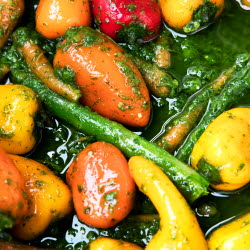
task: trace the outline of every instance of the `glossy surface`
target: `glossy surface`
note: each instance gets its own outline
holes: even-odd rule
[[[90,6],[88,0],[73,0],[75,1],[67,0],[40,0],[36,12],[36,30],[40,33],[45,37],[50,39],[54,39],[65,34],[66,30],[70,27],[75,26],[90,26],[91,22]]]
[[[114,1],[102,0],[92,0],[93,8],[93,15],[97,24],[102,32],[106,34],[112,38],[116,40],[118,35],[117,32],[124,29],[130,25],[138,25],[138,28],[137,32],[141,32],[141,36],[133,32],[133,28],[131,29],[132,33],[127,35],[133,36],[133,35],[145,40],[149,40],[155,37],[159,33],[161,24],[161,14],[160,9],[158,5],[155,0],[146,0],[142,1],[138,0],[118,0]]]
[[[0,213],[10,216],[14,219],[15,222],[20,222],[20,220],[27,212],[28,206],[28,202],[26,198],[24,181],[19,171],[13,162],[8,155],[4,152],[2,148],[0,148],[0,186],[1,184],[0,193]]]
[[[249,14],[240,10],[236,0],[226,1],[230,3],[230,9],[225,12],[222,18],[212,25],[205,29],[191,36],[181,37],[177,35],[173,31],[173,52],[171,56],[172,63],[169,72],[173,73],[179,81],[183,82],[185,87],[180,96],[172,99],[163,99],[151,97],[154,109],[152,122],[146,128],[133,130],[150,140],[152,140],[161,129],[163,123],[167,121],[169,117],[181,109],[187,97],[184,93],[194,93],[190,90],[197,90],[202,84],[206,84],[217,76],[224,70],[230,67],[234,61],[236,54],[249,51],[249,39],[245,39],[249,34]],[[250,204],[249,197],[249,186],[244,189],[233,193],[216,192],[212,189],[209,196],[198,201],[193,207],[198,217],[201,226],[204,231],[218,222],[240,212]],[[131,232],[125,223],[117,227],[115,234],[106,230],[101,232],[78,221],[75,215],[68,220],[64,219],[62,223],[55,225],[46,232],[42,239],[32,243],[45,247],[72,248],[72,246],[79,247],[89,240],[94,238],[101,234],[106,235],[116,235],[119,239],[125,230]],[[57,161],[56,154],[61,160],[72,150],[71,143],[65,144],[69,137],[73,144],[74,140],[70,136],[70,131],[63,136],[59,130],[55,138],[54,147],[47,147],[47,141],[53,140],[53,132],[48,136],[44,136],[42,145],[44,149],[43,153],[40,157],[43,161],[43,156],[50,160],[50,167],[56,169],[64,169],[67,164],[63,161]],[[140,229],[135,235],[135,239],[131,236],[131,241],[135,241],[142,236],[142,245],[147,243],[150,238],[156,232],[150,230],[150,226],[145,226],[137,222],[133,223]],[[241,99],[241,105],[249,105],[249,96],[246,92],[245,98]],[[102,128],[101,123],[97,133],[105,131],[112,133],[112,129]],[[188,83],[198,83],[197,88],[188,88]],[[155,157],[160,159],[162,154],[161,150]],[[139,209],[139,213],[144,213],[149,210],[143,209]],[[69,118],[63,114],[65,118],[65,123]],[[115,141],[119,140],[116,133]],[[138,212],[139,203],[136,207],[136,211]],[[28,18],[32,18],[28,11]],[[50,128],[52,132],[57,128]],[[84,120],[86,116],[79,117]],[[69,109],[72,113],[75,109]],[[79,125],[79,119],[75,122]],[[60,148],[58,139],[62,145]],[[145,154],[152,151],[148,150]],[[57,105],[56,101],[53,105]],[[64,171],[60,174],[64,175]]]
[[[182,28],[190,22],[192,21],[193,15],[198,8],[207,2],[211,2],[212,3],[216,6],[218,7],[218,11],[216,12],[216,16],[217,16],[222,12],[224,3],[224,0],[213,0],[209,1],[199,0],[183,0],[179,1],[171,0],[160,0],[159,2],[162,12],[164,19],[169,26],[176,29],[180,29]],[[210,13],[205,13],[208,14]]]
[[[79,89],[75,88],[70,85],[65,83],[54,74],[54,69],[47,58],[44,54],[44,50],[39,47],[33,39],[29,39],[31,35],[28,33],[31,31],[24,28],[19,30],[15,34],[15,41],[21,45],[18,46],[18,50],[25,59],[26,63],[28,64],[32,71],[44,84],[57,93],[74,102],[78,102],[80,97],[81,97],[81,93]],[[28,38],[22,43],[20,42],[21,38],[27,36]]]
[[[0,2],[1,8],[1,12],[0,27],[1,31],[0,36],[0,49],[6,43],[9,37],[16,26],[20,20],[21,17],[24,11],[24,1],[22,0],[1,0]]]
[[[150,100],[148,91],[145,83],[136,65],[126,55],[121,47],[103,34],[90,28],[82,27],[79,29],[75,29],[68,32],[66,38],[63,43],[66,47],[59,48],[56,53],[54,60],[54,66],[62,68],[68,65],[76,74],[76,81],[79,86],[82,93],[81,103],[89,107],[101,115],[108,118],[129,126],[138,126],[142,127],[148,124],[150,116]],[[75,41],[71,39],[75,37]]]
[[[221,183],[213,183],[213,187],[219,190],[234,190],[242,187],[250,181],[250,159],[249,155],[250,145],[250,108],[239,108],[235,109],[232,109],[225,112],[219,116],[209,125],[193,148],[191,156],[191,165],[198,169],[198,162],[203,158],[217,170],[221,179]]]
[[[62,218],[72,210],[72,205],[71,194],[68,186],[47,167],[33,160],[23,157],[15,155],[9,155],[14,162],[18,169],[20,171],[25,183],[25,187],[29,203],[28,211],[24,219],[12,229],[12,232],[15,237],[22,240],[32,240],[39,236],[49,226],[51,222]]]
[[[33,149],[36,143],[36,139],[34,133],[35,127],[35,123],[34,119],[37,112],[39,108],[39,104],[35,93],[29,88],[25,87],[21,85],[14,85],[11,84],[7,85],[0,85],[0,145],[7,153],[18,154],[23,154],[27,153]]]
[[[95,227],[106,228],[112,227],[126,217],[133,208],[135,191],[135,184],[129,172],[127,161],[120,151],[111,144],[103,142],[98,142],[91,144],[82,151],[80,153],[75,161],[71,165],[67,172],[67,181],[72,190],[74,205],[79,220],[87,224]]]
[[[250,44],[250,40],[244,38],[250,36],[249,28],[250,23],[249,12],[241,8],[235,0],[230,1],[226,1],[229,6],[222,17],[217,22],[203,30],[190,36],[182,37],[173,32],[173,48],[175,52],[171,53],[171,67],[168,71],[172,73],[187,87],[189,82],[193,83],[207,84],[218,76],[223,71],[231,67],[235,60],[235,56],[240,53],[249,52]],[[248,185],[245,189],[234,192],[217,192],[211,189],[209,195],[198,200],[192,207],[194,209],[204,233],[217,223],[242,212],[246,207],[250,206],[250,190]],[[142,245],[147,243],[155,232],[152,233],[151,228],[143,226],[139,223],[135,223],[136,227],[142,226],[140,232],[135,233],[135,239],[130,233],[132,227],[127,228],[127,224],[121,224],[118,228],[114,227],[115,235],[113,231],[100,231],[95,228],[91,228],[80,222],[78,222],[75,215],[68,225],[68,229],[59,234],[50,232],[45,236],[51,236],[43,239],[43,241],[38,243],[42,246],[48,245],[53,246],[59,245],[54,239],[61,241],[65,239],[64,232],[67,231],[66,242],[67,248],[85,246],[90,239],[103,235],[111,235],[118,238],[127,237],[131,236],[131,241],[137,242],[138,238],[141,239]],[[188,97],[184,94],[189,90],[185,88],[185,91],[175,98],[152,98],[153,108],[153,119],[149,126],[143,129],[134,129],[134,131],[149,140],[153,141],[161,130],[164,123],[169,122],[169,117],[181,111]],[[249,106],[249,102],[250,98],[249,91],[245,93],[236,105]],[[135,207],[142,213],[146,213],[150,211],[143,206],[144,201],[139,200]],[[160,160],[164,154],[163,150],[154,158]],[[146,156],[152,149],[144,153]],[[195,85],[198,90],[200,85]],[[118,134],[114,131],[116,138]],[[103,131],[108,131],[106,127]],[[123,228],[127,233],[123,233]],[[100,132],[103,133],[100,126]],[[148,58],[151,58],[149,53]]]
[[[249,40],[244,38],[250,36],[249,29],[250,21],[249,16],[249,12],[242,10],[236,1],[227,1],[229,6],[222,18],[212,25],[201,31],[191,36],[183,37],[177,35],[173,31],[174,47],[175,53],[171,54],[172,65],[169,71],[173,73],[179,80],[186,84],[189,80],[203,84],[205,84],[216,78],[222,71],[232,66],[235,60],[236,55],[243,52],[248,52],[250,47]],[[249,186],[244,189],[233,192],[216,192],[212,189],[210,195],[199,200],[193,207],[199,220],[199,222],[204,232],[217,223],[241,212],[245,208],[250,205],[249,195],[250,191]],[[48,232],[41,242],[36,243],[42,246],[58,246],[60,242],[64,240],[65,236],[65,231],[67,231],[66,243],[65,243],[66,248],[85,246],[87,241],[100,235],[113,235],[113,231],[100,231],[95,228],[90,228],[76,220],[76,216],[71,220],[59,234],[52,232]],[[154,110],[153,115],[153,119],[149,126],[143,129],[135,129],[136,132],[149,140],[153,140],[162,129],[162,125],[168,121],[169,117],[179,112],[185,103],[187,96],[182,93],[177,98],[168,99],[152,98]],[[135,233],[136,237],[130,239],[135,241],[141,237],[145,245],[153,234],[148,228],[142,226],[140,231],[146,234]],[[234,105],[240,105],[249,106],[249,91],[247,91],[243,97],[239,99],[239,103]],[[122,235],[122,229],[129,231],[122,223],[115,233],[119,239]],[[111,131],[106,128],[102,130],[100,124],[100,133]],[[161,160],[162,151],[154,158]],[[45,148],[43,155],[47,157]],[[143,208],[140,212],[148,211]],[[140,207],[143,202],[136,205]],[[47,150],[50,154],[51,147]],[[118,134],[115,131],[115,139]],[[58,145],[58,151],[62,150]],[[136,223],[137,227],[142,224]],[[46,138],[44,138],[44,143],[46,142]],[[51,163],[54,157],[51,157]],[[85,116],[80,119],[84,120]],[[62,228],[61,224],[58,228]],[[59,242],[55,242],[56,238]],[[127,237],[129,233],[124,236]]]
[[[142,192],[148,196],[154,205],[158,212],[160,217],[160,229],[146,247],[147,250],[166,249],[175,249],[206,250],[207,246],[206,241],[193,212],[183,197],[164,173],[153,163],[139,156],[136,156],[129,159],[129,167],[132,175],[137,185]]]
[[[212,232],[209,236],[208,241],[208,245],[210,250],[248,250],[250,247],[250,214],[249,212],[244,215],[235,218],[224,224],[221,224],[221,226],[213,231]]]

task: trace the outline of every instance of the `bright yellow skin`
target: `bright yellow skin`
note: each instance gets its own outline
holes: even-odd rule
[[[142,192],[149,197],[160,215],[160,229],[146,247],[146,250],[161,250],[168,249],[175,250],[179,249],[192,250],[203,250],[207,249],[207,244],[194,213],[178,190],[170,180],[163,172],[160,168],[145,158],[138,156],[130,157],[129,163],[129,167],[132,175],[137,185]]]
[[[212,184],[213,187],[219,190],[235,190],[247,184],[250,180],[250,108],[235,108],[223,113],[214,120],[207,128],[201,136],[194,147],[191,156],[191,165],[196,168],[199,160],[203,157],[212,165],[218,169],[219,171],[222,182],[221,184]]]
[[[204,0],[178,0],[180,1],[174,0],[158,0],[159,4],[162,10],[162,12],[164,19],[168,25],[172,27],[177,29],[181,29],[182,28],[192,20],[194,10],[196,10],[199,6],[203,4]],[[221,7],[216,14],[217,17],[222,11],[224,4],[224,0],[212,0],[210,1],[216,5],[216,6]]]
[[[27,196],[29,203],[28,211],[27,215],[23,221],[15,226],[12,231],[13,235],[19,239],[24,240],[32,240],[45,231],[51,222],[61,218],[68,214],[72,209],[72,200],[71,193],[67,185],[49,169],[45,166],[33,160],[23,157],[15,155],[9,155],[21,173],[24,179]]]
[[[0,85],[0,145],[7,153],[18,154],[24,154],[32,150],[36,143],[36,140],[34,136],[34,129],[35,125],[34,121],[34,117],[39,109],[39,104],[36,98],[36,94],[30,88],[20,85],[6,84],[8,85]]]
[[[92,250],[142,250],[142,248],[136,245],[135,244],[120,240],[109,238],[104,237],[97,239],[90,243],[89,248],[87,249]]]
[[[212,232],[207,241],[208,241],[208,245],[210,250],[249,250],[250,248],[250,213],[247,213],[241,217],[237,218],[230,222],[226,224],[219,227],[219,228]]]

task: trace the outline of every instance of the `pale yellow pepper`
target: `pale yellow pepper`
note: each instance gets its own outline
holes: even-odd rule
[[[161,8],[163,17],[167,24],[171,27],[176,29],[180,29],[182,28],[190,22],[192,21],[193,15],[197,8],[201,6],[201,5],[205,3],[205,0],[178,0],[180,1],[174,0],[158,0],[159,4]],[[222,11],[224,6],[224,0],[210,0],[211,3],[215,5],[218,9],[217,14],[216,12],[216,17],[221,14]]]
[[[16,238],[23,240],[32,240],[45,231],[46,228],[54,221],[62,218],[72,210],[72,200],[71,193],[67,185],[49,169],[45,166],[33,160],[23,157],[15,155],[9,155],[19,170],[24,179],[28,202],[29,203],[28,212],[22,222],[13,228],[12,233]]]
[[[100,237],[102,238],[99,238],[90,243],[89,248],[87,249],[92,250],[142,250],[142,248],[132,243],[116,239],[109,238],[105,237]]]
[[[211,179],[213,187],[219,190],[234,190],[242,187],[250,181],[250,108],[237,108],[224,112],[219,116],[208,126],[195,145],[191,154],[191,165],[206,176]]]
[[[36,139],[34,135],[35,124],[34,119],[36,114],[39,109],[39,104],[35,92],[29,88],[21,85],[6,84],[8,85],[0,85],[0,145],[7,153],[18,154],[24,154],[32,150],[36,143]]]
[[[135,156],[130,158],[129,163],[129,167],[132,175],[137,185],[142,192],[149,197],[160,215],[160,229],[146,247],[146,250],[162,250],[167,249],[176,250],[180,249],[191,250],[207,250],[207,244],[194,213],[191,209],[186,201],[174,185],[161,169],[150,161],[140,156]]]
[[[246,214],[238,218],[236,218],[229,222],[221,226],[212,232],[208,238],[208,245],[210,250],[249,250],[250,248],[250,213],[246,213]]]

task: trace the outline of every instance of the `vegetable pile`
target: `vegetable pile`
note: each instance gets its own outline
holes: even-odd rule
[[[0,38],[0,185],[0,249],[30,249],[48,248],[71,249],[198,249],[236,249],[250,247],[248,233],[250,168],[249,163],[250,113],[250,42],[244,40],[250,33],[247,28],[250,24],[248,1],[222,0],[191,0],[187,1],[157,0],[140,1],[136,0],[94,0],[90,1],[34,0],[6,0],[1,3]],[[234,204],[234,210],[222,211]]]

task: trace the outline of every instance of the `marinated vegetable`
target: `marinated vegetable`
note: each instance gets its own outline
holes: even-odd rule
[[[35,128],[35,117],[39,109],[39,103],[37,99],[36,95],[31,89],[21,85],[7,84],[9,85],[0,85],[0,145],[7,153],[18,154],[24,154],[30,152],[34,147],[36,143]]]
[[[197,31],[199,29],[213,21],[217,17],[221,14],[224,6],[224,0],[183,0],[179,1],[171,0],[159,0],[159,4],[161,8],[164,19],[169,26],[178,30],[180,30],[186,33]]]
[[[139,189],[149,197],[155,206],[159,213],[160,219],[160,229],[147,246],[146,249],[185,249],[200,250],[207,249],[206,241],[193,212],[179,192],[168,178],[156,165],[142,157],[138,156],[135,156],[129,159],[129,167],[132,175]]]
[[[250,140],[250,108],[237,108],[226,111],[219,116],[208,126],[195,145],[191,155],[191,164],[201,173],[210,180],[214,188],[221,190],[235,190],[247,184],[250,180],[249,152]]]
[[[44,54],[44,52],[40,46],[39,46],[34,38],[36,34],[33,33],[29,30],[25,28],[19,28],[14,34],[14,41],[15,45],[22,56],[25,60],[27,64],[30,69],[44,84],[57,93],[74,102],[80,101],[81,94],[80,90],[75,86],[69,83],[65,83],[61,80],[54,74],[54,70],[51,64]]]
[[[123,49],[103,34],[97,31],[87,27],[76,27],[68,30],[66,34],[64,42],[58,47],[54,60],[54,66],[61,68],[68,66],[73,69],[76,75],[76,81],[79,86],[82,93],[81,103],[90,107],[91,109],[108,118],[130,126],[137,126],[142,127],[148,125],[150,114],[150,101],[148,91],[145,83],[136,65],[126,55]]]
[[[20,223],[20,221],[26,214],[28,207],[28,202],[23,178],[19,171],[11,159],[4,151],[1,147],[0,149],[0,181],[1,185],[0,192],[0,213],[5,215],[10,216],[14,223]],[[0,226],[0,230],[2,229]]]
[[[14,162],[24,180],[27,197],[29,203],[28,210],[21,222],[12,229],[12,234],[17,238],[23,240],[32,240],[44,232],[51,222],[62,218],[71,212],[72,206],[71,194],[69,189],[64,182],[45,166],[33,160],[23,157],[15,155],[9,155]]]
[[[135,194],[135,184],[129,172],[127,161],[120,151],[111,144],[103,142],[97,142],[88,146],[78,154],[77,158],[71,165],[67,172],[67,181],[72,190],[74,205],[79,220],[95,227],[108,228],[115,225],[127,216],[133,207]]]
[[[112,1],[106,0],[92,0],[93,15],[96,23],[102,32],[106,34],[113,39],[121,42],[125,42],[133,43],[140,39],[147,41],[155,37],[159,34],[161,23],[161,12],[156,0],[146,0],[142,1],[138,0],[116,0]]]
[[[36,10],[36,30],[40,33],[45,37],[50,39],[54,39],[65,34],[66,30],[70,27],[77,26],[91,26],[91,16],[89,2],[88,0],[73,0],[75,1],[67,0],[40,0],[38,6]]]
[[[208,243],[209,249],[214,250],[220,249],[221,250],[239,250],[237,249],[245,250],[249,249],[250,245],[250,236],[249,238],[250,230],[250,214],[249,212],[245,214],[234,218],[228,222],[222,224],[211,232],[208,238]]]
[[[4,47],[3,46],[7,41],[12,32],[20,20],[20,18],[22,15],[24,11],[24,1],[22,0],[1,0],[0,2],[1,8],[0,12],[1,16],[0,23],[0,48]]]
[[[54,84],[58,79],[75,90],[83,87],[75,85],[76,72],[71,66],[52,68],[50,64],[48,75],[48,62],[53,62],[57,48],[66,52],[71,45],[75,43],[80,47],[93,46],[96,36],[88,36],[87,41],[79,38],[78,31],[73,36],[69,35],[48,39],[36,31],[35,15],[39,0],[25,0],[25,11],[12,34],[8,38],[0,52],[0,73],[1,85],[12,83],[30,86],[36,93],[42,108],[35,120],[39,128],[39,136],[34,148],[23,155],[46,165],[64,181],[70,163],[78,161],[76,157],[88,144],[100,141],[104,141],[118,147],[127,158],[142,156],[158,166],[173,182],[190,204],[191,210],[196,216],[203,232],[206,236],[214,226],[218,228],[224,221],[241,213],[243,209],[250,206],[250,189],[248,184],[233,192],[217,190],[212,187],[207,190],[210,181],[195,169],[176,159],[177,157],[185,162],[189,162],[193,147],[207,126],[223,112],[233,108],[250,108],[249,73],[250,31],[249,7],[240,0],[226,0],[220,18],[216,16],[213,2],[206,0],[194,12],[188,25],[183,28],[172,28],[166,23],[162,23],[159,33],[151,40],[139,38],[142,30],[136,30],[136,36],[129,28],[137,28],[136,24],[120,30],[122,35],[116,41],[130,56],[129,62],[135,60],[143,78],[150,72],[149,78],[144,80],[157,87],[157,92],[150,92],[150,118],[145,126],[134,126],[125,128],[121,125],[91,111],[91,107],[77,103],[78,98],[69,98],[66,92],[55,94],[56,89],[50,90],[46,86],[45,78],[49,78]],[[14,223],[19,224],[7,213],[0,213],[0,248],[25,248],[22,244],[44,249],[87,249],[95,239],[102,238],[97,242],[104,246],[107,241],[119,246],[115,243],[122,241],[132,243],[142,248],[154,246],[154,239],[158,239],[157,231],[162,229],[168,231],[168,225],[161,227],[162,219],[148,197],[137,189],[132,209],[129,215],[120,222],[110,228],[99,228],[90,226],[79,220],[72,204],[70,213],[61,220],[52,220],[47,229],[34,239],[22,241],[11,230]],[[162,149],[154,143],[165,131],[170,133],[170,143]],[[181,203],[184,208],[173,209],[173,214],[179,215],[183,210],[187,215],[181,214],[183,223],[179,226],[183,230],[186,220],[190,215],[186,209],[187,204]],[[106,60],[102,53],[114,53],[107,50],[109,46],[98,46],[105,49],[95,56]],[[96,69],[96,65],[86,60],[86,64],[93,73]],[[199,234],[190,227],[187,233],[199,239]],[[164,80],[165,86],[158,86],[164,74],[172,76]],[[137,1],[130,0],[129,13],[135,13],[133,3]],[[91,28],[99,34],[97,23],[91,23]],[[21,48],[28,40],[29,44],[26,52]],[[103,64],[109,69],[109,75],[113,74],[112,66]],[[121,67],[117,71],[123,74],[128,72]],[[143,15],[150,19],[150,10]],[[160,202],[165,200],[159,198],[156,204],[163,206]],[[96,76],[86,79],[93,83]],[[40,70],[41,75],[36,74],[34,69]],[[128,59],[117,54],[116,58]],[[83,28],[71,27],[71,31]],[[100,77],[100,82],[105,82],[105,78]],[[217,177],[213,171],[210,176]],[[148,1],[139,1],[142,5]],[[106,14],[98,10],[101,16]],[[72,12],[70,8],[65,15]],[[66,61],[62,55],[61,62]],[[169,150],[172,154],[167,153],[164,149]],[[176,242],[182,238],[177,236]],[[168,90],[166,96],[163,90]],[[36,223],[39,229],[41,223]],[[8,241],[3,246],[2,241]],[[108,17],[102,22],[109,21]],[[115,7],[112,0],[111,7]],[[105,99],[110,97],[107,93]],[[75,1],[69,4],[79,3]],[[179,4],[175,1],[175,7]],[[71,43],[65,43],[71,39]],[[161,242],[165,243],[165,237]],[[130,77],[129,83],[133,82]],[[244,166],[238,168],[243,170]]]

